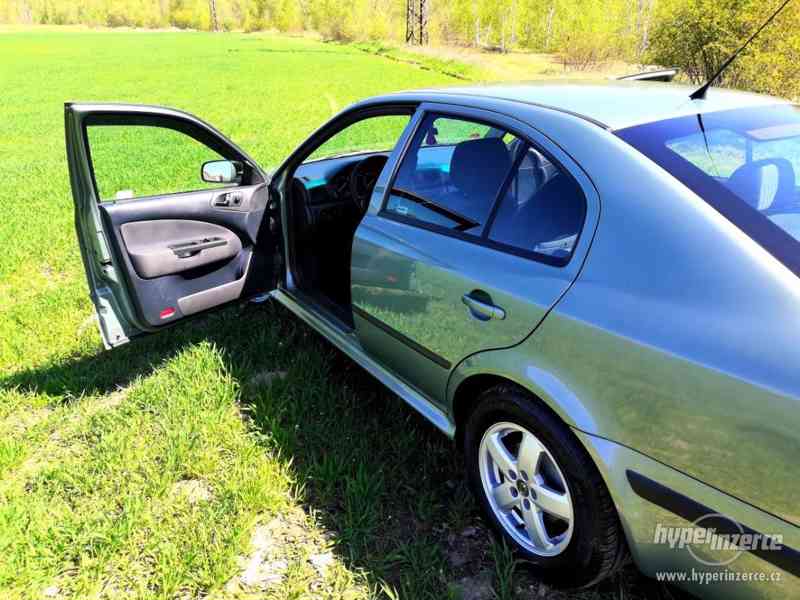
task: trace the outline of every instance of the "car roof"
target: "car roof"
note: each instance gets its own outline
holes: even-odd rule
[[[671,83],[630,81],[560,81],[550,82],[498,83],[419,90],[411,93],[422,101],[435,99],[441,101],[449,97],[452,101],[462,103],[465,96],[512,101],[544,106],[579,116],[613,130],[675,117],[739,108],[785,104],[789,102],[775,97],[719,88],[710,88],[704,100],[692,100],[688,97],[696,87]]]

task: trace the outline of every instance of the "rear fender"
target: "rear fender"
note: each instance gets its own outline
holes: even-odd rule
[[[459,364],[450,376],[447,387],[447,407],[450,415],[454,420],[460,409],[456,404],[466,400],[458,397],[458,389],[472,378],[482,376],[493,376],[510,381],[527,390],[543,402],[569,426],[589,432],[596,432],[597,424],[588,408],[567,384],[557,377],[547,365],[538,364],[528,348],[529,340],[512,348],[479,352],[467,358]]]

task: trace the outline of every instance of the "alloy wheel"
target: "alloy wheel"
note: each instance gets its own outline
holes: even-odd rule
[[[494,515],[507,533],[524,549],[538,556],[549,557],[557,556],[565,550],[572,536],[574,519],[573,503],[565,477],[552,455],[541,441],[532,433],[520,425],[509,422],[494,423],[484,434],[479,448],[479,469],[483,490]]]

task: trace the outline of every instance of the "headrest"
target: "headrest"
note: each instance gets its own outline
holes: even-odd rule
[[[467,197],[480,198],[489,197],[487,201],[493,200],[503,180],[511,168],[511,159],[509,151],[502,139],[496,137],[467,140],[456,145],[451,159],[450,170],[450,178],[454,185]]]
[[[760,211],[783,208],[793,205],[796,199],[795,174],[792,165],[787,159],[779,158],[769,158],[744,164],[733,172],[726,185],[730,189],[754,208]]]

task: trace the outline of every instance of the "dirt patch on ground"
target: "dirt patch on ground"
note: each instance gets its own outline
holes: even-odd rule
[[[213,499],[213,492],[205,481],[192,479],[194,480],[185,480],[177,482],[172,488],[171,493],[173,498],[184,500],[192,505],[198,504],[203,502],[207,502]]]
[[[52,413],[49,408],[44,407],[42,408],[27,410],[17,410],[6,417],[0,424],[0,434],[4,435],[23,435],[32,427],[45,420]]]
[[[250,536],[249,552],[237,558],[238,573],[226,583],[222,591],[210,597],[216,599],[270,597],[269,591],[276,591],[289,584],[287,580],[291,578],[293,586],[300,582],[308,592],[327,598],[331,591],[331,572],[341,567],[339,559],[335,554],[329,538],[301,508],[295,508],[270,519],[256,524]]]
[[[249,381],[250,385],[257,387],[267,387],[276,381],[280,381],[286,378],[288,372],[284,371],[263,371],[253,376]]]

